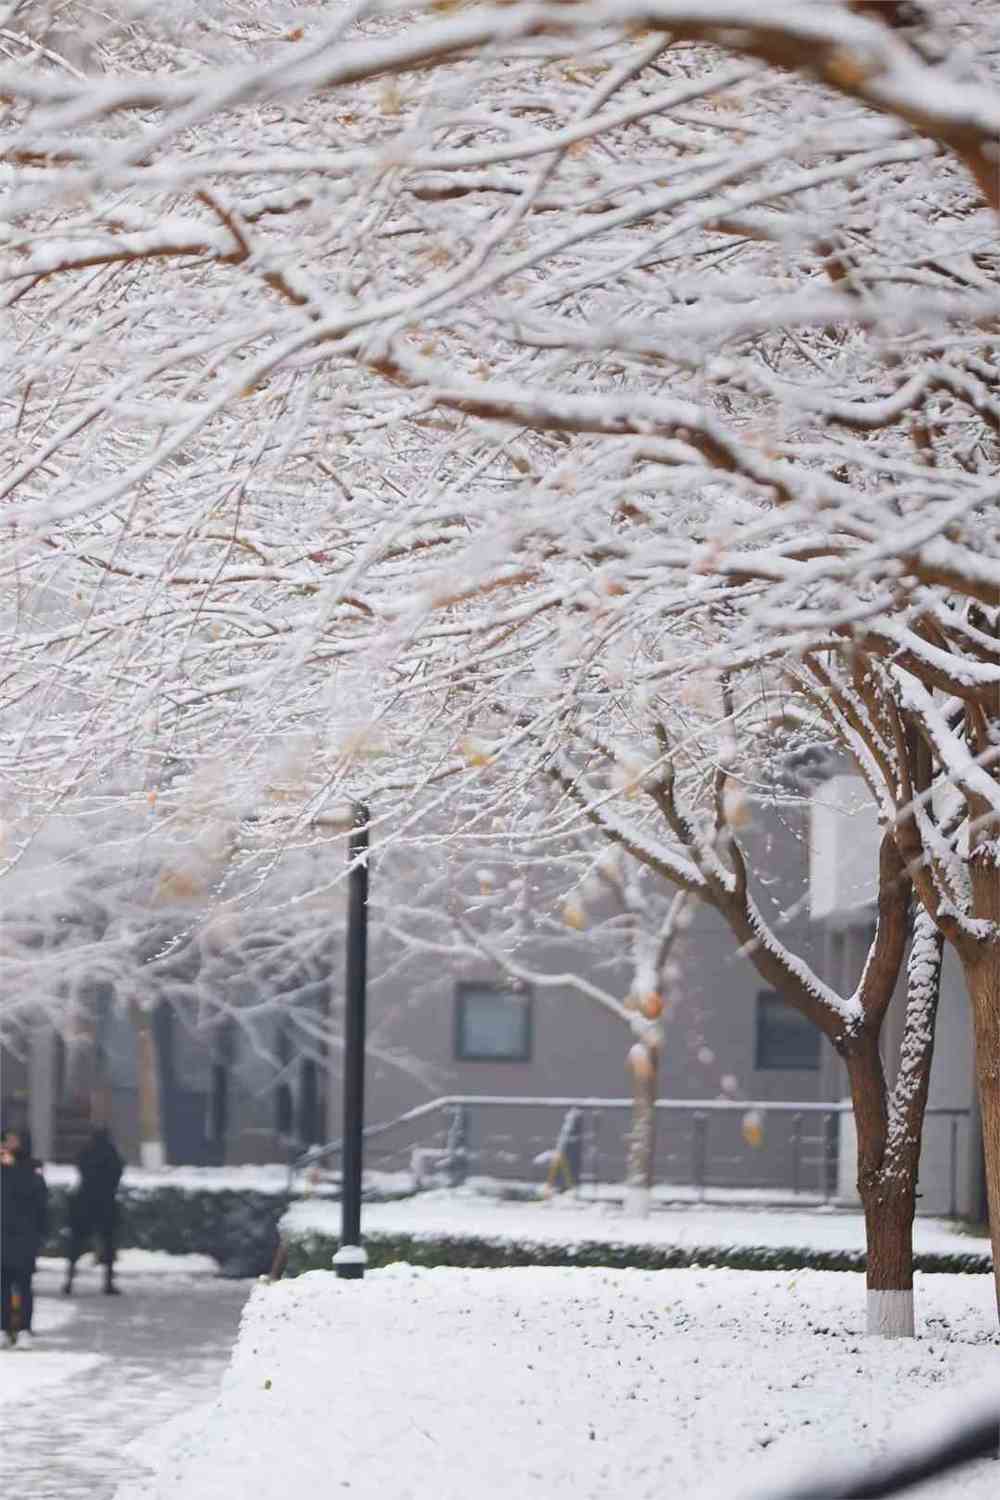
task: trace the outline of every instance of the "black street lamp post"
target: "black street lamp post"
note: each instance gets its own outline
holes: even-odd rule
[[[342,1185],[340,1247],[332,1260],[337,1276],[346,1279],[362,1278],[368,1259],[361,1240],[362,1166],[364,1107],[368,898],[369,872],[369,809],[364,803],[354,804],[349,850],[349,877],[345,1012]]]

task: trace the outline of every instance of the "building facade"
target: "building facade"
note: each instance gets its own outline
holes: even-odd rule
[[[662,1183],[852,1200],[854,1163],[843,1066],[818,1032],[767,989],[717,913],[698,905],[675,958],[658,1092],[671,1107],[660,1112],[656,1175]],[[371,933],[367,1119],[385,1123],[436,1097],[616,1100],[629,1095],[626,1055],[633,1039],[623,1022],[566,985],[513,982],[488,961],[451,962],[419,953],[404,963],[382,940],[376,920]],[[310,1145],[339,1137],[343,945],[333,942],[297,967],[258,965],[253,987],[228,1005],[229,1021],[205,1025],[204,975],[180,976],[150,1018],[165,1158],[173,1163],[230,1164],[289,1160]],[[877,827],[854,778],[835,777],[820,788],[811,805],[793,799],[758,809],[746,835],[754,868],[767,872],[760,896],[786,943],[842,992],[856,983],[871,930]],[[142,1158],[140,1050],[134,1017],[107,986],[95,1002],[89,1027],[69,1037],[37,1021],[3,1057],[4,1117],[31,1125],[39,1155],[71,1158],[91,1118],[107,1119],[130,1160]],[[968,1009],[957,967],[946,960],[921,1179],[924,1210],[975,1216],[981,1211]],[[465,1111],[469,1171],[539,1181],[563,1116],[544,1102],[507,1107],[498,1101]],[[608,1105],[588,1110],[589,1175],[605,1183],[622,1180],[629,1111]],[[443,1150],[451,1116],[443,1109],[371,1142],[369,1164],[394,1170],[406,1165],[414,1150]],[[611,955],[593,977],[624,995],[630,975]],[[886,1028],[886,1064],[891,1080],[903,1012],[898,996]],[[212,971],[214,989],[247,982],[238,965]],[[540,971],[566,971],[566,943],[550,956],[535,955]],[[597,959],[582,942],[576,961],[584,978]],[[812,1107],[802,1111],[754,1108],[797,1103]]]

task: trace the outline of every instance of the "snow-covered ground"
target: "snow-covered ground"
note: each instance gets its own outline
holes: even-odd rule
[[[348,1283],[322,1272],[254,1290],[218,1401],[167,1433],[155,1446],[157,1473],[128,1500],[233,1500],[325,1500],[343,1494],[362,1500],[656,1500],[668,1495],[734,1500],[789,1471],[878,1454],[897,1430],[923,1430],[947,1404],[981,1398],[999,1378],[992,1281],[986,1276],[934,1276],[934,1315],[920,1340],[883,1341],[864,1338],[862,1280],[856,1273],[699,1271],[640,1272],[590,1269],[426,1270],[397,1265]],[[996,1462],[983,1461],[934,1485],[934,1500],[993,1500],[999,1480]]]
[[[569,1245],[586,1241],[692,1248],[793,1247],[835,1251],[864,1251],[864,1222],[861,1213],[819,1209],[763,1210],[749,1207],[688,1204],[656,1208],[646,1220],[627,1216],[619,1204],[581,1201],[568,1196],[532,1202],[507,1202],[470,1189],[439,1189],[395,1202],[372,1203],[365,1208],[366,1231],[431,1237],[476,1235],[496,1240]],[[947,1221],[920,1218],[915,1227],[916,1252],[950,1254],[989,1253],[989,1240],[965,1233]],[[282,1232],[294,1237],[317,1233],[337,1237],[340,1221],[339,1204],[320,1200],[304,1200],[291,1205],[282,1220]]]

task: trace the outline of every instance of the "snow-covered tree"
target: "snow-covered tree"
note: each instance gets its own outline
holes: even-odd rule
[[[834,998],[804,981],[801,1002],[848,1058],[871,1050],[873,992],[902,955],[908,887],[962,961],[973,1002],[995,1254],[1000,1267],[1000,884],[997,874],[1000,571],[994,473],[1000,425],[996,354],[1000,113],[996,8],[720,0],[437,6],[419,17],[389,5],[275,7],[222,1],[164,17],[137,3],[112,22],[60,5],[58,36],[37,19],[57,9],[10,6],[4,42],[6,355],[0,385],[8,546],[2,721],[4,794],[58,807],[108,776],[179,763],[169,796],[178,813],[214,764],[213,809],[264,793],[282,756],[304,759],[286,815],[303,830],[346,791],[375,789],[381,827],[394,833],[492,762],[506,768],[482,794],[510,818],[531,807],[537,774],[557,777],[579,813],[618,817],[609,789],[587,778],[592,757],[614,767],[626,753],[671,838],[642,844],[648,862],[714,892],[768,964],[779,954],[754,921],[736,839],[713,844],[714,769],[678,806],[670,779],[685,732],[677,703],[718,671],[740,717],[756,683],[792,682],[868,779],[885,820],[879,933],[859,996]],[[884,1083],[873,1070],[860,1090],[877,1123],[888,1117]]]
[[[312,839],[309,849],[259,845],[254,817],[223,831],[211,823],[159,829],[155,806],[146,806],[146,827],[136,831],[126,801],[108,792],[99,807],[48,820],[38,837],[23,839],[16,821],[7,826],[9,870],[0,930],[4,991],[0,1006],[0,1039],[17,1051],[37,1027],[59,1031],[66,1045],[67,1100],[100,1121],[110,1108],[110,1087],[101,1038],[112,1008],[129,1020],[134,1037],[141,1150],[144,1165],[163,1165],[165,1140],[155,1013],[170,1006],[213,1052],[226,1051],[229,1036],[238,1031],[247,1049],[280,1070],[275,1033],[288,1037],[296,1056],[324,1057],[336,1038],[331,1022],[331,992],[339,989],[345,912],[337,878],[345,865],[343,838]]]
[[[486,964],[516,985],[571,996],[578,1004],[563,1010],[562,1026],[572,1030],[578,1005],[597,1006],[622,1023],[625,1063],[633,1096],[626,1183],[626,1211],[640,1216],[647,1214],[655,1166],[656,1104],[661,1059],[673,1022],[684,1007],[682,973],[683,936],[690,922],[692,897],[666,884],[617,847],[595,838],[589,828],[572,837],[540,839],[535,847],[496,817],[488,839],[472,820],[460,843],[454,836],[439,854],[423,853],[419,884],[384,897],[378,925],[383,939],[406,960],[430,955],[454,966]]]
[[[913,885],[890,831],[884,835],[877,873],[877,921],[863,971],[845,992],[835,989],[817,970],[802,928],[788,920],[809,899],[804,877],[793,904],[773,906],[771,837],[755,825],[754,808],[788,811],[803,824],[808,802],[790,787],[790,764],[824,752],[822,718],[795,711],[795,701],[779,681],[739,698],[695,680],[686,703],[657,693],[644,709],[655,716],[647,741],[621,721],[617,739],[611,731],[626,699],[593,680],[593,691],[581,695],[576,663],[557,673],[558,695],[547,671],[533,696],[519,683],[519,716],[466,743],[448,800],[451,823],[438,840],[450,857],[436,883],[391,913],[387,926],[406,946],[461,961],[484,956],[519,981],[568,987],[619,1015],[635,1034],[630,1056],[636,1105],[630,1180],[634,1200],[650,1185],[658,1065],[664,1040],[664,972],[686,903],[700,903],[716,912],[763,980],[818,1027],[845,1062],[858,1129],[859,1181],[868,1234],[869,1319],[872,1332],[913,1332],[912,1228],[940,978],[941,937],[914,908]],[[884,1023],[894,995],[904,1008],[900,1056],[884,1058]],[[562,963],[537,945],[559,931],[575,934]],[[602,953],[612,983],[598,984],[589,970]],[[610,886],[614,899],[604,908],[599,899]],[[596,918],[591,927],[585,907],[592,902]]]

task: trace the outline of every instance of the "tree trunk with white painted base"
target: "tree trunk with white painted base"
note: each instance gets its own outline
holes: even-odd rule
[[[915,1336],[913,1281],[912,1232],[915,1203],[913,1189],[889,1183],[881,1175],[863,1191],[867,1247],[867,1334],[890,1338]]]
[[[888,1093],[876,1029],[864,1031],[846,1055],[858,1138],[858,1190],[865,1213],[867,1252],[867,1333],[884,1337],[913,1337],[915,1332],[912,1238],[923,1127],[928,1093],[940,981],[942,936],[926,912],[917,911],[907,964],[906,1012],[897,1079]]]
[[[995,748],[1000,742],[1000,683],[994,683],[979,704],[966,709],[966,731],[969,744],[981,757],[988,757],[979,786],[965,794],[969,821],[969,884],[974,931],[951,923],[949,933],[962,963],[973,1015],[976,1078],[982,1129],[983,1149],[997,1308],[1000,1318],[1000,816],[995,809],[1000,801],[1000,767],[995,758]],[[975,610],[975,626],[996,641],[995,656],[1000,661],[1000,593],[994,593],[991,610]],[[987,777],[992,784],[989,795],[986,790]]]
[[[846,1056],[858,1141],[858,1190],[865,1213],[867,1257],[867,1332],[878,1335],[901,1336],[913,1334],[912,1234],[913,1194],[911,1190],[907,1206],[905,1181],[901,1183],[902,1192],[888,1193],[884,1170],[888,1130],[888,1101],[877,1033],[868,1030],[856,1038]]]
[[[978,962],[966,965],[965,974],[973,1010],[977,1085],[983,1136],[983,1147],[997,1304],[1000,1314],[1000,946],[985,949]],[[1000,871],[994,871],[994,878],[1000,886]]]
[[[628,1061],[633,1091],[632,1125],[630,1134],[624,1211],[634,1217],[647,1217],[650,1207],[656,1136],[656,1108],[659,1049],[649,1043],[637,1042],[629,1052]]]

